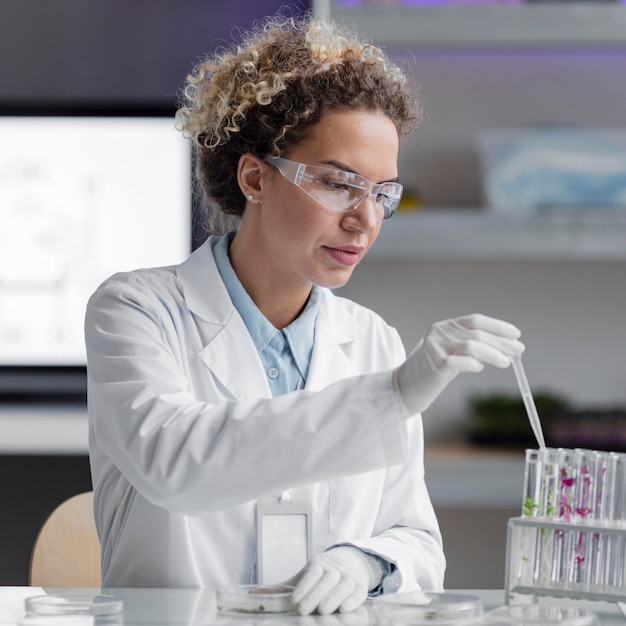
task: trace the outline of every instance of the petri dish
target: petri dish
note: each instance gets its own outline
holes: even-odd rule
[[[19,624],[52,624],[92,624],[96,626],[115,626],[123,624],[123,601],[110,595],[91,594],[62,593],[36,596],[25,599],[25,619]]]
[[[234,615],[253,614],[266,614],[270,615],[283,614],[295,614],[297,610],[291,599],[294,587],[287,585],[239,585],[216,590],[217,609],[222,613]]]
[[[562,626],[598,626],[600,622],[596,614],[590,611],[572,607],[565,607],[549,604],[527,604],[501,608],[490,612],[487,616],[489,624],[502,624],[512,626],[553,626],[557,625]]]
[[[376,600],[374,604],[376,612],[382,623],[407,625],[434,624],[440,625],[458,624],[481,617],[484,612],[483,602],[477,597],[470,595],[445,592],[417,592],[405,594],[391,594]]]

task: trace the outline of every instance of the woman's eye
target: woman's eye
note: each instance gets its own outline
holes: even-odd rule
[[[331,190],[336,191],[349,191],[349,186],[346,182],[335,179],[325,178],[323,182],[326,187]]]

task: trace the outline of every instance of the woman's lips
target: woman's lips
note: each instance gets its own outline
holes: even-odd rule
[[[346,266],[354,266],[359,260],[364,249],[363,247],[353,246],[329,247],[327,245],[326,249],[331,256],[339,263]]]

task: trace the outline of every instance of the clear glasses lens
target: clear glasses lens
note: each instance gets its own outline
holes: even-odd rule
[[[344,212],[356,209],[369,194],[375,198],[376,219],[381,220],[389,219],[396,210],[400,202],[403,188],[401,184],[393,182],[374,184],[359,174],[329,167],[307,165],[281,158],[269,158],[268,162],[277,167],[283,176],[299,187],[314,199],[330,210],[337,212]]]

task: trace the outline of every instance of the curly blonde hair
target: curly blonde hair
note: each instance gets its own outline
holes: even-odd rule
[[[215,217],[221,213],[239,218],[243,213],[246,201],[237,183],[238,160],[242,154],[249,152],[261,158],[269,154],[280,156],[303,140],[310,129],[331,109],[360,109],[383,112],[394,122],[401,137],[409,133],[421,120],[421,108],[417,88],[397,65],[393,64],[380,48],[362,40],[354,33],[333,23],[314,19],[308,14],[299,18],[274,16],[259,23],[233,48],[218,52],[200,62],[186,79],[176,117],[178,126],[194,145],[196,189],[213,215],[208,230],[215,232],[227,230],[233,224],[220,228]]]

